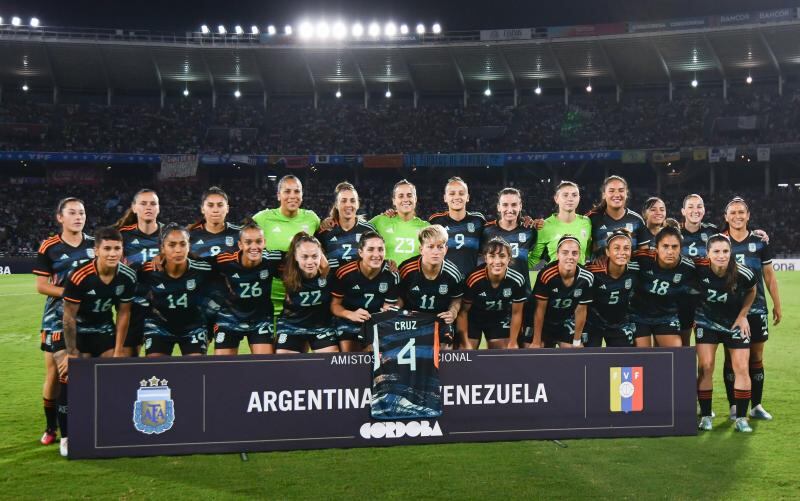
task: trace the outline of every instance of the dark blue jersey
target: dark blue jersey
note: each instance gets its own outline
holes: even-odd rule
[[[600,212],[594,208],[586,214],[590,219],[592,226],[592,255],[595,260],[604,255],[608,237],[616,230],[622,228],[632,233],[632,247],[634,250],[642,245],[648,245],[652,239],[652,235],[647,228],[645,223],[641,216],[637,213],[628,209],[620,219],[614,219],[604,211]]]
[[[146,234],[140,231],[137,224],[121,227],[119,230],[123,238],[124,263],[136,271],[137,271],[147,262],[151,260],[159,253],[160,245],[160,234],[162,227],[160,223],[157,231],[151,234]]]
[[[440,313],[449,310],[452,299],[463,297],[464,278],[454,265],[445,259],[435,279],[427,279],[422,270],[422,258],[418,256],[404,261],[400,267],[400,293],[403,300],[403,308],[414,311],[424,311],[434,313]]]
[[[509,267],[505,275],[497,286],[493,286],[488,276],[486,266],[480,266],[467,277],[463,303],[471,305],[469,312],[470,318],[478,318],[482,321],[497,321],[504,319],[510,315],[513,303],[523,303],[529,298],[525,288],[524,276]]]
[[[201,259],[209,261],[214,257],[222,253],[232,253],[238,250],[239,233],[242,227],[226,222],[225,227],[220,233],[212,233],[208,231],[202,223],[196,224],[191,227],[189,232],[190,236],[191,252],[196,256]]]
[[[743,265],[737,263],[737,272],[735,285],[733,290],[728,290],[726,277],[719,277],[712,270],[708,259],[698,259],[695,263],[698,277],[697,288],[701,294],[701,303],[695,318],[698,327],[719,332],[735,334],[731,328],[743,306],[745,297],[756,284],[756,277],[752,270]]]
[[[64,287],[68,274],[95,257],[94,250],[94,239],[83,233],[80,245],[74,247],[63,241],[60,235],[56,235],[43,241],[38,251],[33,273],[39,276],[48,277],[51,284]],[[41,331],[61,331],[63,316],[62,299],[53,297],[47,295],[42,321]]]
[[[763,277],[763,266],[767,265],[771,265],[773,257],[772,251],[768,243],[762,241],[761,239],[750,232],[743,241],[737,241],[731,237],[732,255],[737,263],[747,266],[755,275],[757,287],[757,294],[750,312],[753,314],[769,314],[768,310]]]
[[[279,251],[269,251],[265,250],[262,254],[262,261],[254,267],[245,267],[242,263],[241,250],[234,253],[222,253],[215,256],[214,268],[224,279],[226,297],[221,309],[224,313],[233,315],[239,322],[258,321],[273,318],[273,304],[270,299],[273,278],[278,276],[278,271],[283,259],[283,253]]]
[[[212,269],[210,264],[203,261],[189,259],[186,271],[179,277],[173,278],[165,271],[157,271],[152,261],[145,264],[138,273],[138,280],[147,292],[145,298],[150,307],[147,316],[149,320],[176,336],[186,335],[195,329],[204,327],[207,323],[206,312],[211,299],[207,297],[206,285],[212,279]]]
[[[370,313],[377,313],[385,303],[393,304],[398,302],[399,292],[399,274],[390,270],[388,262],[384,262],[380,272],[371,279],[367,277],[361,272],[358,260],[342,266],[336,271],[335,278],[332,288],[332,295],[342,299],[342,305],[345,309],[353,311],[362,308]]]
[[[467,211],[464,218],[457,221],[450,216],[448,210],[430,216],[429,221],[432,225],[437,224],[442,226],[448,231],[448,242],[447,259],[455,265],[463,276],[467,276],[477,265],[483,231],[486,220],[483,214],[479,212]]]
[[[635,262],[630,262],[621,276],[616,278],[609,275],[607,265],[603,260],[597,260],[586,267],[592,273],[594,277],[592,302],[589,307],[586,324],[599,331],[606,331],[620,328],[629,323],[629,303],[638,279],[639,265]]]
[[[530,272],[532,256],[529,255],[536,244],[537,236],[536,230],[532,228],[525,228],[519,224],[512,230],[506,230],[500,227],[497,221],[490,221],[484,227],[481,242],[481,249],[494,237],[502,237],[511,247],[511,262],[509,266],[510,267],[525,277],[527,293],[531,291]]]
[[[372,341],[374,359],[371,407],[372,418],[387,420],[436,417],[442,414],[442,402],[439,375],[439,336],[440,322],[434,314],[404,311],[391,311],[375,314],[365,325],[365,338]]]
[[[633,260],[639,265],[639,276],[631,303],[631,309],[635,321],[649,325],[677,323],[679,308],[679,299],[695,290],[696,278],[696,271],[694,263],[689,258],[682,256],[676,267],[667,269],[659,266],[655,251],[648,249],[642,249],[634,252]]]
[[[331,270],[334,272],[341,266],[350,262],[358,259],[358,249],[361,236],[368,231],[376,232],[375,228],[367,222],[357,217],[356,224],[349,230],[345,230],[336,223],[331,229],[325,230],[320,230],[316,235],[320,242],[329,264]]]
[[[592,304],[592,289],[594,277],[584,266],[578,265],[572,283],[567,287],[558,270],[558,260],[548,265],[538,273],[533,290],[534,299],[547,301],[547,307],[544,318],[545,326],[560,327],[567,321],[573,319],[576,308],[580,304]]]
[[[331,294],[331,283],[327,278],[318,274],[311,278],[302,277],[299,290],[292,292],[287,290],[281,315],[281,323],[279,324],[298,331],[307,331],[322,328],[330,328],[332,324],[332,315],[330,310]],[[278,334],[291,334],[291,332],[278,332]]]
[[[709,223],[701,222],[701,227],[695,232],[690,232],[684,227],[681,228],[682,236],[682,254],[691,258],[702,258],[707,256],[706,243],[711,236],[719,232],[716,226]]]
[[[76,269],[69,277],[65,286],[64,295],[64,301],[80,305],[78,311],[76,322],[78,333],[89,333],[103,331],[114,324],[112,309],[123,303],[128,303],[132,301],[136,288],[136,273],[129,267],[120,263],[110,283],[106,284],[99,276],[95,260]]]

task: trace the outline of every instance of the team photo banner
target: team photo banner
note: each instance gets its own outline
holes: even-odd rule
[[[459,351],[441,352],[440,371],[444,415],[434,420],[378,421],[370,417],[372,358],[370,353],[355,353],[154,359],[71,359],[70,364],[70,458],[86,458],[356,447],[507,440],[684,435],[695,435],[696,385],[695,351],[691,348],[641,350],[623,349]]]

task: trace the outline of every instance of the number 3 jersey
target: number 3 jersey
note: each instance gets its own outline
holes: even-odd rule
[[[212,277],[211,265],[202,261],[188,259],[188,266],[183,275],[177,278],[173,278],[165,271],[157,271],[153,262],[146,262],[138,274],[139,282],[147,292],[145,298],[149,304],[150,308],[146,317],[173,335],[181,336],[206,325],[205,308],[210,304],[210,299],[206,297],[207,289],[206,285]]]
[[[531,288],[530,277],[530,255],[537,242],[537,231],[532,228],[526,228],[518,224],[516,228],[512,230],[505,230],[499,225],[497,221],[491,221],[485,225],[481,243],[484,247],[493,237],[502,237],[511,247],[511,262],[509,267],[522,275],[525,280],[526,292],[530,292]]]
[[[691,259],[681,256],[677,266],[669,269],[662,268],[657,262],[656,251],[648,249],[642,249],[634,252],[633,259],[639,266],[639,279],[635,284],[635,288],[631,303],[632,318],[635,322],[648,325],[669,324],[680,325],[678,318],[679,306],[679,298],[695,291],[696,275],[695,266]],[[681,326],[678,328],[687,328],[690,326]]]
[[[262,261],[254,267],[245,267],[242,263],[241,250],[234,253],[223,253],[216,256],[213,268],[221,274],[226,284],[225,289],[226,297],[217,317],[217,323],[229,329],[233,329],[237,331],[247,331],[259,328],[259,323],[267,322],[271,323],[274,315],[271,297],[272,282],[274,277],[278,276],[278,270],[282,261],[283,253],[279,251],[262,251]]]
[[[402,310],[375,314],[365,325],[365,337],[372,340],[373,350],[373,372],[371,414],[373,418],[389,420],[439,417],[442,413],[442,402],[439,377],[439,334],[440,322],[434,314]]]
[[[772,251],[768,243],[764,242],[758,237],[751,232],[743,241],[737,241],[731,237],[731,248],[732,257],[738,263],[744,265],[752,271],[756,279],[757,288],[756,297],[750,311],[751,314],[760,314],[764,315],[769,313],[766,300],[763,276],[763,266],[772,264],[773,256]]]
[[[136,273],[126,265],[120,263],[111,282],[107,284],[101,280],[96,265],[96,261],[92,260],[73,272],[66,283],[63,297],[66,302],[80,304],[76,320],[78,334],[113,334],[114,325],[112,307],[117,307],[122,303],[128,303],[132,301],[136,288]]]

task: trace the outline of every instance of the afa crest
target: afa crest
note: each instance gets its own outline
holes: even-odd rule
[[[520,233],[519,232],[518,237],[520,243],[525,243],[527,240],[527,235],[524,233]]]
[[[120,285],[115,287],[115,295],[120,296],[124,293],[124,289],[125,289],[124,285]]]
[[[175,418],[174,403],[171,397],[171,389],[167,386],[168,380],[153,377],[141,380],[133,410],[133,422],[136,430],[145,434],[160,434],[172,428]]]
[[[748,246],[748,251],[752,253],[756,252],[757,248],[756,244],[754,243],[749,243]]]
[[[470,222],[467,225],[468,232],[472,233],[475,232],[475,224]]]
[[[379,285],[379,292],[382,293],[386,293],[388,290],[388,283],[386,282],[380,282]]]
[[[269,277],[269,270],[265,269],[260,271],[259,276],[261,279],[265,279]]]
[[[448,285],[446,284],[441,284],[439,287],[439,294],[444,295],[448,293]]]
[[[503,296],[503,297],[507,298],[511,297],[512,293],[512,292],[511,288],[504,288],[502,292]]]
[[[88,257],[93,259],[95,257],[95,253],[93,248],[89,248],[85,250]]]
[[[186,283],[186,289],[190,291],[195,290],[196,286],[196,282],[195,279],[188,279]]]
[[[225,238],[225,242],[226,246],[231,247],[234,245],[234,240],[233,236],[226,236]]]

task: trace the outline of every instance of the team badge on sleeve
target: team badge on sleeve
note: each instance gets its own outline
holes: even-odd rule
[[[145,434],[160,434],[172,428],[175,418],[174,403],[171,397],[171,389],[167,386],[168,380],[153,376],[149,379],[143,379],[138,390],[133,412],[133,420],[136,430]]]

